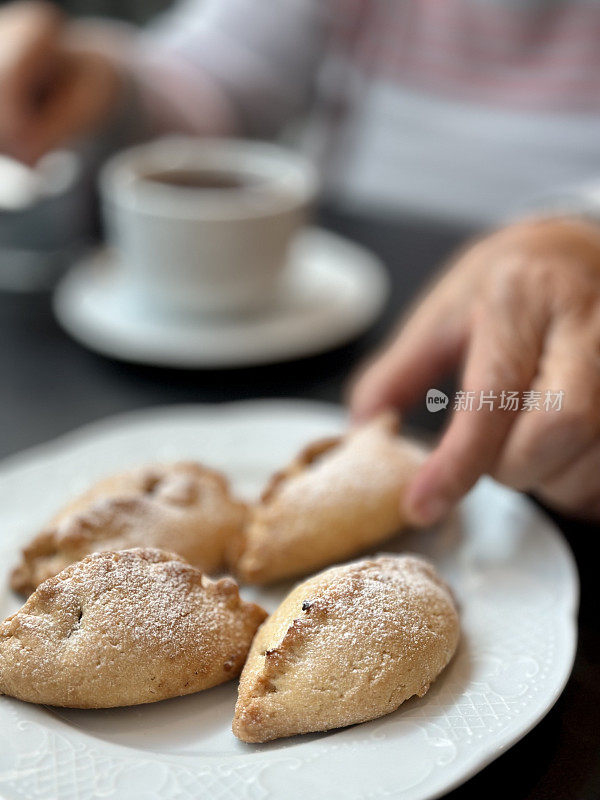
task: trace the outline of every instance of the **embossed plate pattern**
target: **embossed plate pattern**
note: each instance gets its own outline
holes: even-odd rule
[[[433,559],[453,587],[461,607],[463,635],[457,656],[423,699],[412,699],[391,715],[360,726],[256,746],[243,745],[231,735],[230,724],[237,689],[233,683],[192,696],[135,708],[100,711],[74,711],[37,707],[0,696],[0,796],[9,800],[91,800],[95,798],[139,800],[260,800],[264,798],[305,799],[309,793],[331,800],[423,800],[440,796],[478,771],[531,729],[556,701],[570,673],[576,645],[577,574],[567,544],[545,516],[524,498],[485,479],[441,529],[402,536],[384,549],[420,551]],[[258,492],[267,475],[283,464],[307,440],[337,432],[344,424],[343,413],[336,407],[310,403],[264,401],[217,407],[175,407],[131,414],[95,424],[8,461],[0,469],[0,613],[4,616],[19,607],[19,601],[6,587],[7,572],[16,560],[18,548],[58,505],[102,474],[152,459],[197,458],[226,471],[239,491],[249,497]],[[242,590],[272,610],[287,587],[266,591]]]

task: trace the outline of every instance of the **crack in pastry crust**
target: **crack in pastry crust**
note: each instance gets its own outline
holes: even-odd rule
[[[20,610],[0,624],[0,692],[30,702],[78,708],[102,708],[146,703],[195,692],[229,680],[241,671],[254,634],[266,615],[263,609],[240,598],[237,585],[230,577],[214,581],[173,553],[140,548],[118,552],[93,553],[40,585]]]
[[[293,590],[257,633],[241,677],[233,727],[236,736],[246,742],[260,742],[301,733],[327,730],[369,720],[391,712],[412,695],[423,696],[433,681],[450,660],[457,646],[459,635],[458,615],[450,593],[431,565],[415,556],[383,556],[330,569],[310,579]]]
[[[396,415],[386,413],[343,437],[316,442],[303,450],[291,464],[272,478],[259,503],[250,508],[243,534],[228,550],[228,561],[241,580],[250,583],[267,583],[304,574],[356,555],[388,538],[407,524],[402,505],[404,489],[424,459],[424,451],[410,441],[396,437],[398,422]]]
[[[268,503],[276,497],[278,491],[285,483],[289,479],[304,472],[306,468],[316,463],[325,454],[339,446],[343,442],[343,437],[328,437],[311,443],[305,447],[287,467],[275,473],[270,479],[261,495],[261,503]]]
[[[138,546],[163,548],[175,551],[201,569],[212,574],[224,568],[225,552],[231,540],[240,536],[246,511],[245,505],[231,498],[226,479],[219,473],[194,462],[180,462],[136,469],[101,481],[61,510],[46,528],[24,548],[21,561],[11,575],[11,587],[20,594],[29,594],[44,580],[55,575],[70,564],[95,551],[125,549]]]

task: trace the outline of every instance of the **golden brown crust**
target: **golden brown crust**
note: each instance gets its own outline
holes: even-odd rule
[[[166,549],[176,552],[207,573],[212,574],[224,568],[224,554],[230,540],[239,537],[245,516],[245,505],[231,498],[226,479],[219,473],[192,462],[180,462],[172,464],[147,466],[104,479],[63,508],[51,521],[49,525],[24,548],[21,561],[11,575],[11,586],[17,592],[28,595],[42,582],[91,552],[126,549],[140,546]]]
[[[342,437],[328,437],[311,443],[304,448],[287,467],[275,473],[269,480],[261,495],[261,503],[267,503],[274,499],[280,487],[291,478],[302,473],[310,466],[316,462],[321,456],[340,445],[343,441]]]
[[[256,630],[267,614],[258,605],[241,601],[236,583],[228,577],[214,582],[174,553],[141,548],[117,552],[94,553],[41,584],[19,611],[0,624],[0,692],[30,702],[81,708],[100,708],[146,703],[195,692],[232,679],[240,672]]]
[[[309,446],[285,469],[274,476],[259,503],[250,508],[244,533],[232,545],[228,552],[230,564],[241,580],[250,583],[267,583],[304,574],[353,556],[381,542],[402,528],[407,522],[402,506],[403,492],[424,458],[423,451],[413,443],[397,437],[397,416],[387,413],[341,438],[320,441]]]
[[[245,742],[262,742],[294,734],[326,730],[365,721],[389,713],[414,694],[422,696],[453,655],[459,638],[458,615],[449,591],[430,564],[414,556],[383,556],[330,569],[308,580],[293,590],[257,633],[242,673],[233,725],[233,733]]]

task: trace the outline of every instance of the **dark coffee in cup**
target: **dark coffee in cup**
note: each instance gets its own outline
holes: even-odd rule
[[[256,188],[260,181],[255,177],[238,173],[204,169],[200,170],[185,169],[181,168],[177,169],[164,170],[143,175],[144,180],[169,186],[205,190],[213,189],[220,190],[237,190],[249,188]]]

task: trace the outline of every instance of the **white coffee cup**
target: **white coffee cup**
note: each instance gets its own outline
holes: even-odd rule
[[[305,157],[276,145],[244,140],[215,140],[169,137],[123,151],[108,161],[101,172],[100,186],[109,242],[116,251],[124,285],[141,309],[170,313],[235,314],[262,311],[273,301],[286,263],[287,251],[294,236],[305,223],[319,186],[315,169]],[[220,185],[232,181],[233,186]],[[213,181],[217,186],[205,186]]]

